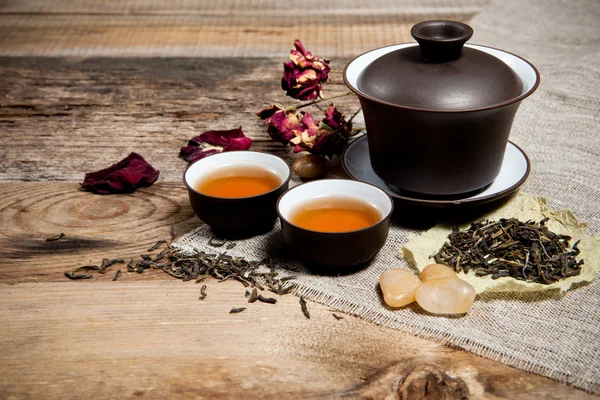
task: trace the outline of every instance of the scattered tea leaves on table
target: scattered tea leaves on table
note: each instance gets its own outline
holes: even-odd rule
[[[332,314],[333,316],[336,320],[340,320],[344,318],[344,317],[335,313]]]
[[[238,313],[239,313],[247,309],[246,307],[241,307],[237,308],[232,308],[229,313],[231,314]]]
[[[60,233],[60,234],[50,237],[46,238],[45,241],[48,242],[56,241],[61,239],[65,237],[66,235],[64,233]]]
[[[302,312],[307,319],[310,319],[310,314],[307,307],[307,304],[303,297],[300,297],[299,302],[301,306]]]
[[[176,236],[174,228],[174,225],[171,225],[170,229],[170,233],[171,239],[175,239]]]
[[[466,230],[462,231],[455,228],[449,236],[449,239],[433,257],[437,263],[445,264],[453,268],[456,272],[473,273],[478,276],[491,275],[492,279],[506,277],[543,284],[549,284],[573,276],[579,275],[584,261],[575,259],[580,253],[577,240],[570,248],[569,241],[573,238],[551,232],[545,225],[549,218],[544,219],[537,223],[529,220],[525,222],[513,218],[507,219],[503,218],[498,221],[486,221],[474,223]]]
[[[116,281],[121,273],[121,270],[120,269],[116,271],[112,280],[112,281]]]
[[[234,248],[235,247],[237,243],[233,242],[228,244],[227,243],[226,250],[230,250]]]
[[[267,289],[279,295],[287,294],[295,290],[295,286],[291,281],[297,277],[292,275],[280,277],[280,273],[276,269],[279,265],[273,260],[268,258],[256,261],[249,261],[242,257],[236,257],[229,255],[226,251],[221,253],[208,253],[196,249],[194,254],[183,253],[171,247],[169,242],[161,240],[149,249],[157,250],[159,246],[166,243],[167,248],[154,256],[150,254],[140,254],[139,259],[131,258],[127,264],[127,272],[140,274],[149,269],[160,270],[173,277],[185,281],[195,280],[195,283],[199,283],[211,276],[220,282],[232,279],[251,289],[245,292],[249,303],[260,302],[272,304],[277,304],[277,299],[264,296],[258,292]],[[88,279],[91,275],[79,278],[74,273],[79,270],[96,270],[103,275],[108,267],[117,263],[124,263],[124,259],[114,259],[104,258],[100,266],[92,265],[87,265],[80,267],[73,272],[65,273],[70,279]],[[208,244],[219,247],[224,246],[227,242],[211,237]],[[202,285],[199,300],[206,298],[206,285]],[[118,278],[119,270],[115,275],[114,281]],[[233,248],[234,243],[229,243],[229,247]]]
[[[84,279],[88,279],[92,278],[92,275],[90,274],[76,274],[72,272],[67,271],[63,273],[66,277],[72,280]]]

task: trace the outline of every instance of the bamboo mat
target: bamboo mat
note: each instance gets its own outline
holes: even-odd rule
[[[396,43],[412,41],[409,31],[413,24],[423,20],[441,18],[468,21],[485,8],[489,0],[374,0],[366,2],[361,0],[333,0],[329,1],[309,0],[298,3],[270,0],[249,0],[198,1],[186,0],[166,1],[135,0],[123,2],[101,2],[90,0],[59,0],[50,2],[37,0],[0,0],[0,55],[35,56],[186,57],[263,57],[287,55],[294,39],[299,38],[313,51],[325,57],[352,57],[370,49]]]

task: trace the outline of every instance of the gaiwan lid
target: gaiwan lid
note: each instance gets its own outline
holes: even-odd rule
[[[418,45],[404,47],[381,56],[365,67],[358,77],[357,84],[359,90],[377,100],[400,106],[429,110],[451,111],[477,109],[497,105],[522,95],[523,84],[516,72],[504,62],[495,56],[471,47],[462,47],[473,36],[473,29],[465,24],[453,21],[426,21],[413,26],[411,33]]]

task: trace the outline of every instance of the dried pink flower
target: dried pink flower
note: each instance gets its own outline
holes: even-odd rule
[[[193,138],[188,142],[188,146],[180,148],[180,155],[187,161],[191,163],[208,156],[222,152],[237,150],[246,150],[250,148],[252,140],[244,135],[241,126],[240,128],[228,130],[213,130],[205,132],[200,135]]]
[[[257,115],[262,119],[264,119],[264,124],[268,126],[267,130],[273,140],[277,140],[284,144],[288,144],[290,140],[295,137],[294,131],[299,127],[300,123],[295,109],[287,110],[280,105],[275,104],[258,112]]]
[[[294,40],[295,49],[290,51],[290,61],[284,64],[284,75],[282,79],[282,89],[285,90],[287,95],[299,100],[311,100],[321,95],[322,83],[328,79],[328,74],[331,69],[327,60],[319,58],[305,48],[300,40]]]
[[[337,110],[332,104],[325,111],[325,118],[318,124],[310,113],[304,113],[299,128],[294,131],[295,137],[290,142],[295,145],[294,150],[295,153],[306,151],[315,154],[331,157],[342,152],[347,142],[347,139],[351,130],[342,113]]]
[[[341,113],[332,103],[324,110],[325,118],[321,121],[327,125],[334,130],[338,129],[342,127],[342,132],[345,136],[349,136],[351,132],[352,124],[350,123],[346,123],[346,121],[343,113]]]

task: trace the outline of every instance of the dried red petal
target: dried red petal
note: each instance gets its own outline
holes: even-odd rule
[[[181,149],[180,154],[187,162],[192,163],[208,156],[222,152],[222,150],[214,149],[207,149],[200,147],[188,146]]]
[[[345,120],[344,115],[331,104],[326,109],[324,112],[325,113],[325,117],[322,121],[334,130],[338,128],[344,124]]]
[[[313,116],[308,112],[302,112],[303,116],[301,120],[301,122],[305,128],[306,132],[307,132],[308,136],[315,136],[317,133],[319,128]]]
[[[94,172],[86,173],[84,181],[81,185],[83,189],[99,194],[120,193],[128,193],[133,192],[136,188],[152,185],[157,179],[159,175],[159,171],[155,169],[139,154],[133,152],[122,160],[108,168]]]
[[[281,105],[277,104],[274,104],[270,106],[257,112],[256,114],[260,119],[265,120],[265,124],[267,124],[270,122],[270,118],[273,117],[274,114],[279,111],[284,111],[284,109]]]
[[[273,139],[279,141],[284,144],[286,144],[295,137],[294,130],[298,128],[300,122],[295,111],[287,111],[282,110],[277,112],[268,120],[268,132]],[[266,119],[264,123],[267,123]]]
[[[352,128],[352,122],[348,123],[346,122],[344,114],[339,111],[332,103],[324,110],[325,118],[321,122],[327,125],[335,131],[336,130],[342,134],[347,137],[350,136]]]
[[[223,151],[238,150],[247,150],[251,145],[252,141],[244,135],[241,127],[229,130],[213,130],[205,132],[198,136],[191,139],[188,144],[198,146],[202,143],[207,143],[216,146],[223,146]]]
[[[180,148],[180,156],[190,163],[211,155],[225,151],[242,150],[248,150],[251,146],[252,140],[244,135],[241,127],[230,130],[213,130],[205,132],[200,135],[193,138],[188,142],[188,146]]]

